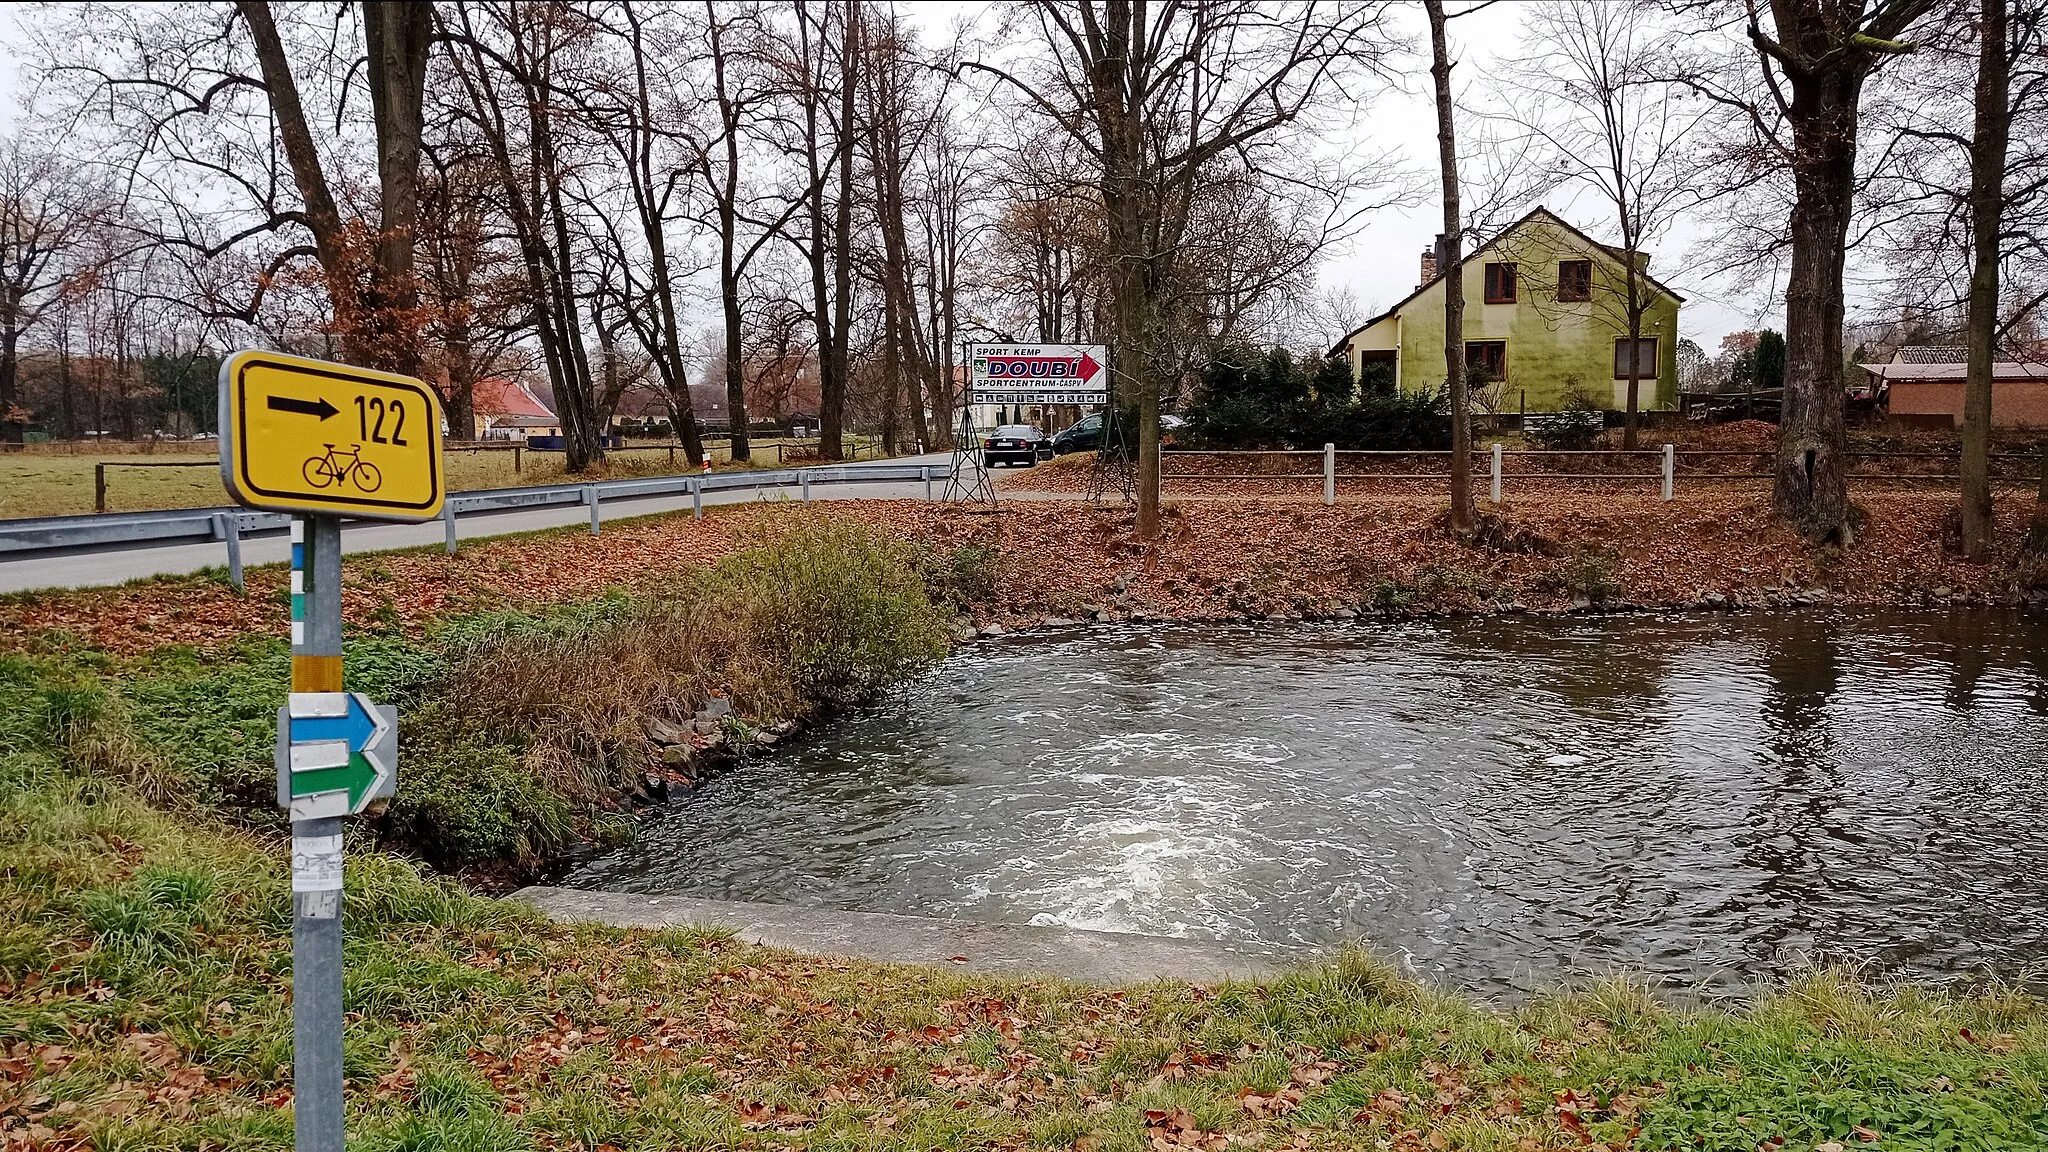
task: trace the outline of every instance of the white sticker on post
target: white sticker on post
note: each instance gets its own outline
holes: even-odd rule
[[[294,893],[336,891],[343,887],[343,837],[339,832],[320,836],[294,836],[292,842],[292,872]]]

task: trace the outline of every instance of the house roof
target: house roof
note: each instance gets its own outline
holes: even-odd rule
[[[1504,238],[1540,217],[1565,230],[1569,235],[1602,252],[1618,262],[1622,260],[1622,250],[1596,241],[1572,224],[1540,205],[1504,227],[1492,237],[1477,246],[1460,260],[1460,268],[1471,263]],[[1437,276],[1419,286],[1391,307],[1345,334],[1332,347],[1330,355],[1337,355],[1352,337],[1397,313],[1444,277],[1440,271]],[[1685,298],[1649,274],[1645,269],[1640,274],[1654,289],[1682,303]]]
[[[1967,375],[1967,364],[1950,362],[1916,363],[1894,361],[1880,364],[1865,364],[1860,366],[1870,375],[1890,383],[1907,382],[1951,382],[1964,380]],[[2048,365],[2005,361],[1992,364],[1993,381],[2048,382]]]
[[[1895,350],[1892,362],[1906,364],[1961,364],[1967,361],[1967,346],[1957,345],[1932,345],[1912,346],[1908,345]]]
[[[491,416],[493,426],[499,428],[534,428],[559,426],[559,418],[551,414],[534,415],[522,414],[496,415]]]
[[[550,407],[520,381],[495,377],[487,377],[476,382],[473,389],[473,408],[478,415],[494,417],[545,417],[552,421],[556,416]]]

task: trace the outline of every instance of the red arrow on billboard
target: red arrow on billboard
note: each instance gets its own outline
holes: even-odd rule
[[[1091,353],[1085,352],[1076,364],[1077,375],[1084,382],[1090,381],[1101,367],[1093,358]]]

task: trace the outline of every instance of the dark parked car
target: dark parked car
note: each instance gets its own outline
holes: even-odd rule
[[[1009,425],[996,428],[983,442],[983,466],[991,468],[1002,462],[1017,463],[1032,466],[1042,459],[1050,459],[1054,453],[1051,440],[1037,427],[1026,425]]]
[[[1100,412],[1088,416],[1054,436],[1051,441],[1053,453],[1058,454],[1100,450],[1104,418]],[[1162,440],[1170,440],[1171,435],[1187,423],[1183,418],[1163,413],[1160,418],[1160,429]]]
[[[1103,425],[1103,414],[1097,413],[1088,416],[1058,433],[1052,439],[1051,443],[1054,453],[1059,455],[1099,449]]]

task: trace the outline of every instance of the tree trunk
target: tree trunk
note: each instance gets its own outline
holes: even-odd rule
[[[2048,447],[2044,447],[2036,502],[2030,524],[2026,542],[2026,549],[2030,554],[2041,557],[2048,557]]]
[[[68,322],[60,330],[58,347],[59,359],[59,420],[58,439],[73,440],[79,437],[77,409],[69,339],[70,333]]]
[[[1623,451],[1633,451],[1639,446],[1640,412],[1640,353],[1642,312],[1631,306],[1627,325],[1628,369],[1623,444]]]
[[[1471,437],[1468,387],[1463,346],[1462,222],[1449,58],[1442,0],[1425,0],[1431,35],[1443,203],[1444,232],[1437,258],[1445,287],[1445,356],[1452,436],[1450,470],[1450,527],[1455,532],[1470,532],[1475,524],[1471,485]]]
[[[731,269],[729,260],[721,275],[721,294],[723,310],[726,387],[729,415],[729,457],[734,462],[748,462],[751,456],[749,413],[745,387],[742,341],[740,287],[739,276]]]
[[[1851,542],[1854,536],[1846,476],[1845,398],[1842,384],[1845,244],[1853,210],[1857,107],[1862,81],[1857,77],[1819,76],[1795,87],[1796,197],[1790,220],[1791,257],[1786,300],[1787,363],[1778,451],[1774,471],[1774,507],[1804,536],[1812,542]]]
[[[432,32],[432,5],[424,0],[365,4],[363,14],[380,183],[380,227],[374,243],[375,260],[370,279],[365,339],[375,353],[377,367],[407,375],[417,375],[421,365],[417,288],[413,273],[424,84]]]
[[[853,149],[849,140],[838,149],[837,197],[833,227],[833,263],[832,336],[828,350],[821,348],[821,358],[830,364],[821,366],[821,423],[822,453],[828,459],[843,459],[846,402],[850,381],[851,316],[853,279],[851,239],[854,177]],[[854,79],[862,18],[853,0],[847,0],[842,27],[840,111],[838,130],[847,135],[853,133],[857,91]]]
[[[13,330],[0,335],[0,441],[15,446],[23,445],[25,438],[25,422],[19,403],[19,389],[18,382],[19,368],[17,347],[18,336]]]
[[[1899,35],[1931,9],[1935,0],[1888,0],[1877,6],[1831,0],[1770,0],[1777,40],[1763,32],[1752,5],[1748,32],[1775,92],[1791,89],[1782,111],[1792,135],[1790,162],[1796,193],[1788,227],[1791,257],[1786,294],[1786,369],[1773,498],[1777,512],[1811,542],[1853,542],[1854,530],[1846,476],[1843,370],[1844,270],[1847,235],[1854,211],[1859,104],[1862,87],[1883,57],[1913,50]]]
[[[2004,174],[2010,128],[2006,34],[2006,0],[1981,0],[1978,71],[1975,89],[1974,133],[1971,148],[1972,271],[1967,304],[1967,360],[1960,462],[1962,548],[1965,558],[1978,562],[1990,557],[1993,540],[1993,507],[1989,475],[1989,447],[1993,410],[1993,369],[1998,319]]]
[[[896,331],[897,313],[889,304],[885,293],[883,316],[880,371],[882,388],[881,445],[884,456],[899,455],[899,400],[902,392],[900,378],[900,337]]]
[[[449,382],[449,389],[445,411],[451,439],[473,441],[478,437],[474,400],[476,377],[473,347],[466,320],[447,325],[445,335]]]
[[[1626,338],[1628,342],[1628,366],[1623,443],[1623,451],[1634,451],[1639,445],[1640,415],[1640,347],[1644,305],[1639,277],[1635,265],[1636,253],[1632,244],[1626,247],[1623,255],[1629,266],[1625,271]]]
[[[1165,280],[1164,253],[1153,250],[1146,224],[1158,220],[1158,173],[1147,168],[1144,109],[1135,103],[1126,72],[1133,53],[1144,51],[1141,32],[1146,14],[1127,0],[1107,0],[1104,7],[1102,53],[1091,62],[1089,81],[1101,143],[1102,196],[1106,219],[1105,258],[1110,267],[1111,370],[1114,387],[1111,403],[1137,420],[1136,537],[1151,541],[1159,535],[1160,471],[1157,450],[1159,388],[1154,361],[1154,287]]]

